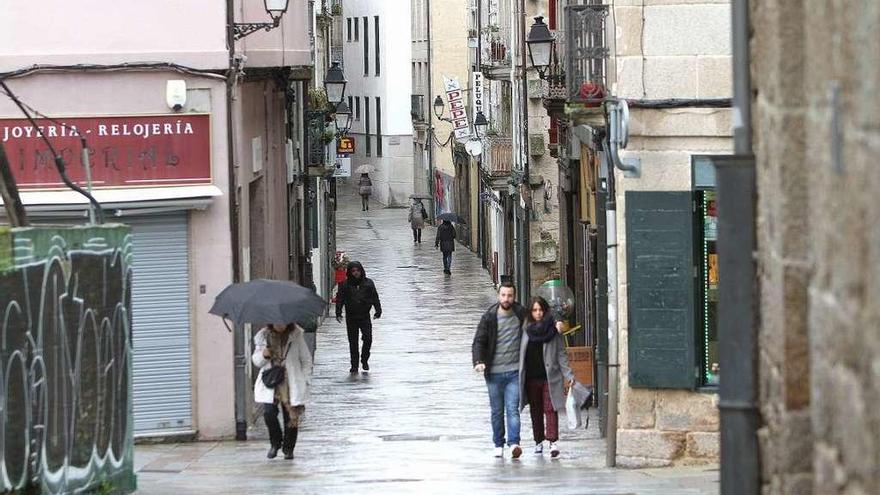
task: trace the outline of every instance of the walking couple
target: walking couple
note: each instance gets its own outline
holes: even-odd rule
[[[505,441],[505,418],[507,429],[507,444],[511,449],[511,458],[519,458],[523,452],[520,443],[520,411],[529,404],[535,443],[534,454],[543,455],[544,442],[548,440],[551,457],[559,457],[558,411],[565,407],[564,380],[575,380],[569,365],[561,332],[562,323],[553,320],[547,301],[540,297],[532,298],[527,309],[516,302],[516,289],[512,284],[504,283],[499,288],[498,303],[492,305],[482,317],[475,335],[472,348],[474,370],[484,374],[489,394],[495,457],[503,457]]]

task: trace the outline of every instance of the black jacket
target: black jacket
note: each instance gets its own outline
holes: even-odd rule
[[[493,360],[497,343],[498,325],[497,312],[499,307],[499,303],[495,303],[483,315],[478,325],[474,338],[472,346],[472,358],[474,367],[480,363],[485,363],[485,375],[488,376]],[[520,322],[520,329],[526,316],[526,308],[515,302],[512,308]]]
[[[370,309],[375,307],[375,317],[380,317],[382,312],[380,301],[375,285],[371,279],[367,278],[361,262],[353,261],[348,264],[346,281],[339,284],[339,289],[337,293],[336,316],[341,318],[343,307],[345,308],[346,317],[350,319],[370,318]],[[360,279],[356,279],[350,274],[353,267],[360,268],[362,275]]]
[[[438,227],[435,242],[435,247],[438,246],[443,253],[449,253],[455,251],[455,244],[456,234],[455,229],[450,222],[449,224],[445,222]]]

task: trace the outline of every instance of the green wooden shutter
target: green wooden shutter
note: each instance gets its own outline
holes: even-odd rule
[[[633,387],[656,388],[694,388],[696,383],[694,246],[692,200],[692,192],[645,192],[627,191],[626,196],[626,244],[627,248],[629,384]]]

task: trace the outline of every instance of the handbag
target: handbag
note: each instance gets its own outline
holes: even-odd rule
[[[286,375],[286,367],[283,363],[286,361],[286,357],[291,345],[289,342],[281,361],[282,364],[274,364],[268,369],[263,371],[261,378],[265,387],[272,389],[284,382]]]

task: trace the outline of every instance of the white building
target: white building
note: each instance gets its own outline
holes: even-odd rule
[[[410,25],[410,2],[367,1],[345,3],[343,15],[345,75],[347,79],[346,101],[354,114],[350,134],[356,141],[356,149],[352,157],[352,170],[364,164],[374,165],[375,170],[371,175],[373,182],[373,199],[387,205],[407,204],[413,191],[411,97],[412,92],[411,71],[411,32],[404,27]]]

